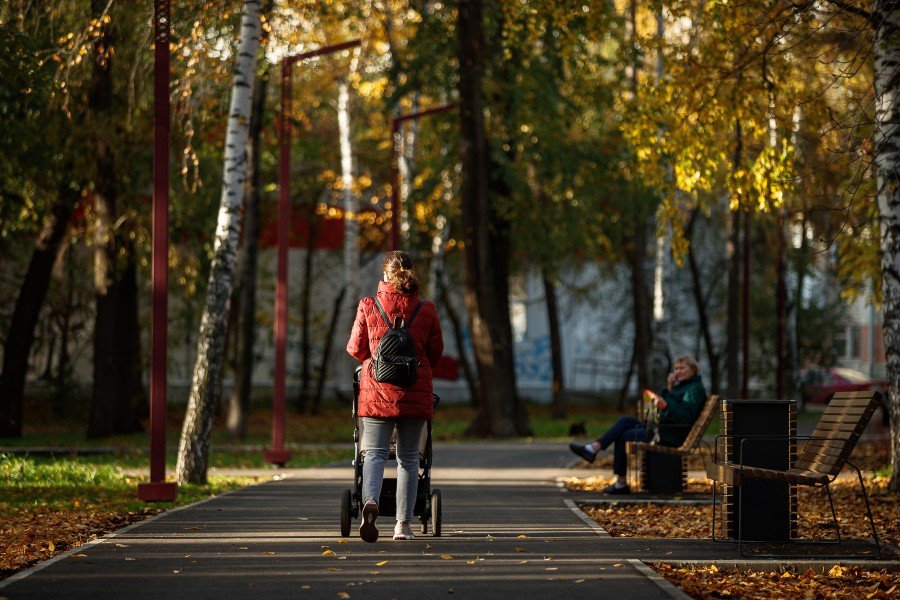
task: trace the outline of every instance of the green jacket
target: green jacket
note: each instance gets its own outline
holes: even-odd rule
[[[707,399],[707,394],[699,374],[678,383],[670,390],[663,390],[660,395],[667,401],[667,407],[659,412],[659,443],[668,446],[680,446],[688,434],[692,426],[698,417]]]

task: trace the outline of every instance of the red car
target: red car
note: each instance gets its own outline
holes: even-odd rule
[[[883,380],[876,380],[871,378],[859,371],[847,368],[834,367],[827,370],[815,381],[803,386],[802,392],[805,402],[812,404],[827,404],[835,392],[877,390],[885,393],[888,388],[887,382]]]

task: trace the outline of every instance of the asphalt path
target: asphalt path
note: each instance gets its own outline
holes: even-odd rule
[[[137,523],[90,546],[71,551],[0,584],[0,597],[13,598],[243,598],[326,598],[417,599],[434,597],[544,599],[556,596],[570,598],[659,598],[686,597],[657,577],[637,559],[660,551],[639,542],[624,545],[605,536],[574,508],[570,495],[555,482],[574,461],[563,443],[506,443],[436,444],[432,486],[443,490],[442,536],[418,535],[413,541],[391,541],[392,518],[378,519],[382,536],[374,545],[361,541],[355,529],[349,539],[339,535],[340,493],[352,482],[352,467],[338,464],[318,469],[283,469],[281,479],[245,488]]]

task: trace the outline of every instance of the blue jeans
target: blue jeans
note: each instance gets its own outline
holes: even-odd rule
[[[614,474],[624,477],[627,469],[626,446],[626,441],[644,441],[646,433],[646,422],[629,416],[621,416],[606,433],[597,440],[603,450],[615,443],[613,469]]]
[[[396,452],[397,464],[397,472],[396,515],[397,521],[412,521],[418,484],[419,444],[426,419],[362,417],[364,426],[363,443],[365,450],[362,491],[363,504],[370,501],[378,502],[380,496],[384,473],[384,466],[389,456],[391,436],[396,426],[397,432]]]

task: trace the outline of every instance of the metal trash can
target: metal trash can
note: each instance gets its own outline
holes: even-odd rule
[[[789,468],[796,460],[797,450],[796,440],[755,438],[752,436],[795,436],[797,420],[796,400],[731,400],[725,399],[722,406],[722,433],[729,436],[720,442],[719,455],[724,455],[729,463],[738,464],[741,459],[741,440],[746,439],[743,450],[743,465],[782,470]],[[782,481],[756,480],[750,479],[742,483],[743,491],[732,485],[724,486],[721,530],[731,539],[738,539],[739,501],[744,503],[742,530],[744,540],[763,541],[788,541],[797,537],[797,487]]]

